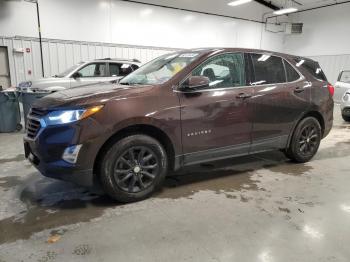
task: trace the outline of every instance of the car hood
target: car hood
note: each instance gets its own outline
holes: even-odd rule
[[[68,81],[70,79],[66,77],[48,77],[46,78],[42,78],[31,80],[32,84],[32,87],[42,87],[47,85],[48,86],[55,84],[57,84]]]
[[[155,87],[151,86],[131,86],[119,85],[108,83],[100,83],[96,84],[68,89],[51,94],[44,97],[36,101],[33,105],[33,107],[44,109],[66,108],[70,108],[100,104],[103,104],[111,100],[139,96],[144,95]]]

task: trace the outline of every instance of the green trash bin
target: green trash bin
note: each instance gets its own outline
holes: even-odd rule
[[[21,130],[22,126],[20,122],[21,119],[19,103],[18,99],[18,95],[16,91],[1,91],[0,94],[0,133],[7,133]]]
[[[21,99],[23,106],[23,111],[25,123],[26,126],[27,121],[27,117],[31,107],[32,107],[33,103],[39,99],[49,94],[52,94],[49,92],[21,92]]]

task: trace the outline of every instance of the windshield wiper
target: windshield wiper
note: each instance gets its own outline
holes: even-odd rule
[[[128,82],[121,82],[123,83],[119,82],[120,85],[130,85],[130,83]]]

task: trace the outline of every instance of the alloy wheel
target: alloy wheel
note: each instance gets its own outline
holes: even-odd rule
[[[143,146],[134,146],[124,151],[117,160],[115,165],[114,172],[114,177],[117,184],[119,188],[126,192],[131,193],[137,193],[142,191],[146,189],[151,186],[154,180],[159,172],[159,164],[157,158],[155,154],[150,148]]]
[[[300,152],[304,155],[307,155],[314,154],[317,149],[319,141],[319,136],[316,127],[312,125],[306,125],[302,130],[299,140],[299,148]]]

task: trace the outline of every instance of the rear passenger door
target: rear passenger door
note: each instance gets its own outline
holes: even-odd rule
[[[256,152],[274,149],[284,148],[287,144],[288,138],[296,122],[303,112],[307,111],[310,105],[310,84],[306,82],[293,65],[285,59],[269,54],[264,54],[252,53],[250,56],[250,62],[253,82],[251,84],[254,90],[252,101],[254,108],[251,152]]]

